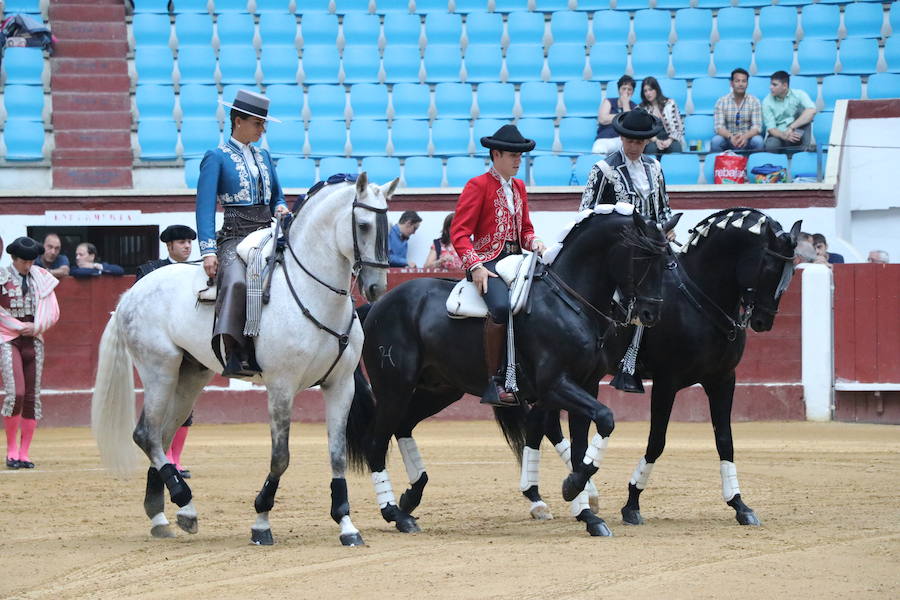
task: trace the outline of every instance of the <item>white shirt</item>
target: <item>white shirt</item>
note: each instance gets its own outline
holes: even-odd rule
[[[505,179],[498,173],[501,183],[504,194],[507,202],[507,206],[510,212],[514,214],[515,212],[514,200],[514,196],[512,188],[511,179]]]
[[[634,189],[642,199],[648,198],[651,190],[650,183],[643,164],[640,157],[634,161],[631,160],[623,153],[625,160],[626,167],[632,182]]]
[[[241,150],[244,158],[248,165],[253,180],[259,179],[259,168],[249,145],[240,142],[231,136],[231,141],[235,143]]]

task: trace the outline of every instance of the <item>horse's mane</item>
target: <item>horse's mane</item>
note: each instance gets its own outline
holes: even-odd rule
[[[768,228],[777,237],[783,232],[779,223],[760,210],[748,207],[736,207],[721,210],[705,218],[689,230],[690,237],[683,247],[680,253],[686,253],[692,248],[699,246],[705,239],[718,230],[725,230],[730,227],[747,231],[752,234],[763,236]]]
[[[336,182],[324,181],[320,181],[310,187],[303,200],[292,213],[295,217],[311,202],[328,196],[337,191],[338,185],[343,183],[355,185],[355,180],[345,179]]]

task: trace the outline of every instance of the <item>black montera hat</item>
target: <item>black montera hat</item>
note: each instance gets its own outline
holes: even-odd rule
[[[649,139],[661,132],[664,128],[662,121],[641,108],[636,108],[629,111],[617,114],[613,119],[612,124],[615,131],[621,136],[636,139]]]
[[[19,237],[6,247],[6,252],[12,256],[25,260],[35,260],[44,253],[44,247],[40,243],[29,237]]]
[[[197,236],[195,231],[190,227],[182,225],[171,225],[162,231],[159,237],[162,242],[166,243],[178,240],[188,239],[195,240]]]
[[[512,152],[519,152],[523,153],[533,150],[536,144],[534,140],[527,139],[523,137],[515,125],[511,124],[506,124],[501,127],[491,136],[481,137],[480,144],[486,148]]]

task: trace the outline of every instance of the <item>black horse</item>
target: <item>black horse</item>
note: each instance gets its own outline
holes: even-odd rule
[[[616,289],[632,306],[621,322],[638,322],[651,327],[660,313],[660,284],[666,257],[666,242],[656,225],[637,215],[592,213],[572,227],[553,264],[536,274],[528,309],[514,317],[520,399],[577,414],[598,427],[589,455],[598,459],[614,427],[612,411],[596,401],[598,379],[608,369],[602,349],[604,338],[612,328],[612,319],[596,307],[608,307]],[[357,379],[357,389],[348,424],[348,451],[350,463],[361,471],[369,467],[383,517],[405,533],[420,530],[410,513],[418,506],[428,477],[411,432],[419,422],[459,400],[464,393],[479,395],[486,377],[482,343],[483,320],[476,318],[460,320],[448,318],[445,302],[455,282],[441,279],[416,279],[397,287],[372,306],[364,320],[366,339],[362,358],[374,391],[374,399],[361,375]],[[397,505],[385,466],[391,436],[396,437],[411,484]],[[525,406],[495,410],[504,433],[524,430]],[[588,510],[576,515],[593,535],[610,535],[605,522]],[[511,447],[520,456],[525,442],[520,434],[506,436]],[[572,448],[579,461],[588,448],[586,433]],[[592,473],[597,470],[594,463],[582,467]]]
[[[664,275],[663,293],[664,305],[659,325],[645,332],[638,357],[638,375],[653,380],[651,399],[651,422],[647,450],[630,479],[628,501],[621,511],[625,524],[643,524],[638,501],[654,465],[664,450],[666,432],[676,392],[697,383],[701,384],[708,397],[716,445],[720,460],[724,499],[736,512],[736,520],[743,525],[758,525],[759,521],[753,510],[743,502],[737,482],[730,420],[735,382],[735,372],[744,352],[747,324],[757,333],[771,330],[781,296],[789,284],[793,270],[793,256],[801,221],[795,223],[790,232],[784,232],[779,223],[756,209],[734,208],[715,213],[690,230],[690,238]],[[554,445],[565,444],[559,424],[559,411],[545,411],[539,406],[528,415],[526,427],[526,447],[537,449],[544,434]],[[607,366],[615,366],[615,358],[623,355],[633,333],[630,328],[614,330],[604,349]],[[572,438],[589,425],[577,415],[569,414]],[[536,473],[530,480],[535,484],[523,492],[531,502],[540,501]],[[579,477],[563,493],[568,501],[581,489]]]

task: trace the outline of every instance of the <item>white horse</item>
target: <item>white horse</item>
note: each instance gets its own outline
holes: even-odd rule
[[[271,284],[271,300],[262,310],[254,352],[263,372],[252,379],[267,388],[272,442],[270,472],[255,502],[257,517],[251,529],[251,542],[268,546],[274,543],[268,518],[280,478],[289,465],[289,436],[293,399],[297,392],[319,384],[324,394],[331,466],[332,518],[340,525],[342,545],[360,545],[364,541],[350,519],[346,480],[346,423],[354,391],[353,372],[359,362],[364,334],[355,315],[349,291],[355,276],[365,296],[373,301],[386,290],[387,244],[387,201],[396,189],[397,179],[382,187],[368,184],[365,172],[355,181],[329,184],[308,199],[288,230],[282,268],[275,270]],[[136,467],[132,439],[150,459],[144,508],[156,537],[174,537],[164,512],[163,484],[169,489],[171,500],[178,505],[177,524],[188,533],[196,533],[198,519],[190,488],[164,454],[176,430],[189,415],[202,388],[221,367],[210,346],[214,307],[197,301],[196,291],[205,286],[206,276],[200,267],[175,264],[153,271],[123,295],[102,336],[92,409],[92,425],[104,465],[121,475]],[[144,388],[143,412],[135,427],[135,399],[132,363],[136,366]]]

